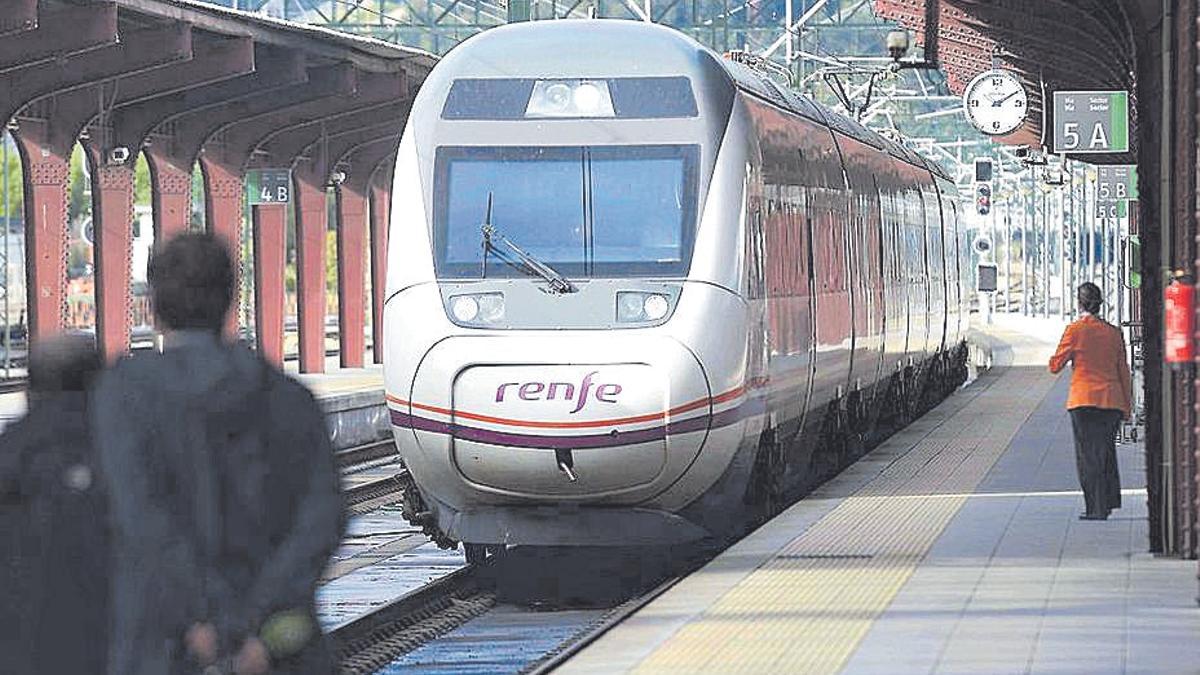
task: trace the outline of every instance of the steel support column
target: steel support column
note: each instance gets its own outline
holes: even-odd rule
[[[68,190],[70,142],[52,143],[50,126],[43,122],[28,122],[12,134],[20,155],[23,176],[26,246],[27,327],[30,344],[62,331],[66,300],[66,262],[68,247]]]
[[[241,233],[243,214],[244,173],[241,164],[227,163],[208,156],[201,156],[200,163],[204,179],[205,217],[207,230],[226,245],[232,258],[235,279],[233,300],[226,320],[225,333],[228,338],[236,338],[239,330],[241,287]]]
[[[180,233],[187,230],[190,222],[191,210],[192,175],[190,167],[179,167],[171,157],[148,147],[144,152],[150,173],[154,243],[156,248]]]
[[[382,364],[384,350],[383,311],[386,294],[388,235],[388,229],[391,206],[391,184],[392,168],[390,160],[386,165],[380,167],[372,178],[370,186],[370,249],[372,304],[372,350],[374,363]]]
[[[286,204],[258,204],[251,207],[251,215],[253,232],[256,345],[260,356],[278,366],[282,367],[284,350],[284,285],[286,238]]]
[[[357,184],[343,184],[336,187],[337,215],[337,268],[340,347],[340,365],[344,368],[360,368],[364,366],[365,292],[365,260],[367,233],[367,201],[365,193]]]
[[[293,170],[293,193],[297,199],[295,212],[296,244],[296,269],[298,310],[299,365],[301,373],[323,373],[325,364],[325,332],[326,298],[325,276],[327,217],[326,189],[324,180],[302,170]]]
[[[94,264],[97,346],[105,358],[111,361],[127,352],[130,344],[132,309],[132,293],[130,285],[134,196],[134,170],[131,164],[112,166],[106,164],[102,149],[90,140],[83,143],[86,158],[91,169],[92,207],[94,239]]]

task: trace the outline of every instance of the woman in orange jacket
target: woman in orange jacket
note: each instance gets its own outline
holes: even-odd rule
[[[1078,301],[1083,316],[1066,328],[1058,347],[1049,364],[1051,373],[1059,373],[1069,361],[1073,366],[1070,390],[1067,407],[1071,416],[1075,442],[1077,471],[1084,494],[1085,511],[1079,518],[1086,520],[1105,520],[1111,510],[1121,506],[1120,482],[1115,453],[1115,440],[1120,421],[1129,418],[1131,409],[1131,376],[1126,357],[1124,338],[1119,329],[1100,318],[1101,290],[1090,281],[1078,287]]]

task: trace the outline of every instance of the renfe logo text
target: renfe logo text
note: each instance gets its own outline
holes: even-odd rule
[[[515,387],[518,398],[525,401],[556,400],[575,401],[575,407],[570,414],[577,413],[587,405],[590,393],[594,400],[604,403],[617,403],[616,397],[622,392],[622,386],[618,384],[593,384],[593,378],[599,371],[594,371],[584,376],[578,386],[564,382],[549,382],[503,383],[497,388],[495,400],[497,403],[504,402],[508,387]]]

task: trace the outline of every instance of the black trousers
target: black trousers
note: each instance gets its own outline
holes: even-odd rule
[[[1070,410],[1075,443],[1078,476],[1084,495],[1086,512],[1091,515],[1107,515],[1109,511],[1121,507],[1120,483],[1115,450],[1116,435],[1122,418],[1122,411],[1090,407],[1081,407]]]

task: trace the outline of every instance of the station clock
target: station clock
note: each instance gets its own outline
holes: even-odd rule
[[[1006,135],[1018,129],[1024,121],[1027,113],[1027,95],[1016,75],[1008,70],[994,69],[978,74],[966,87],[963,97],[964,113],[971,124],[984,134],[996,136]]]

